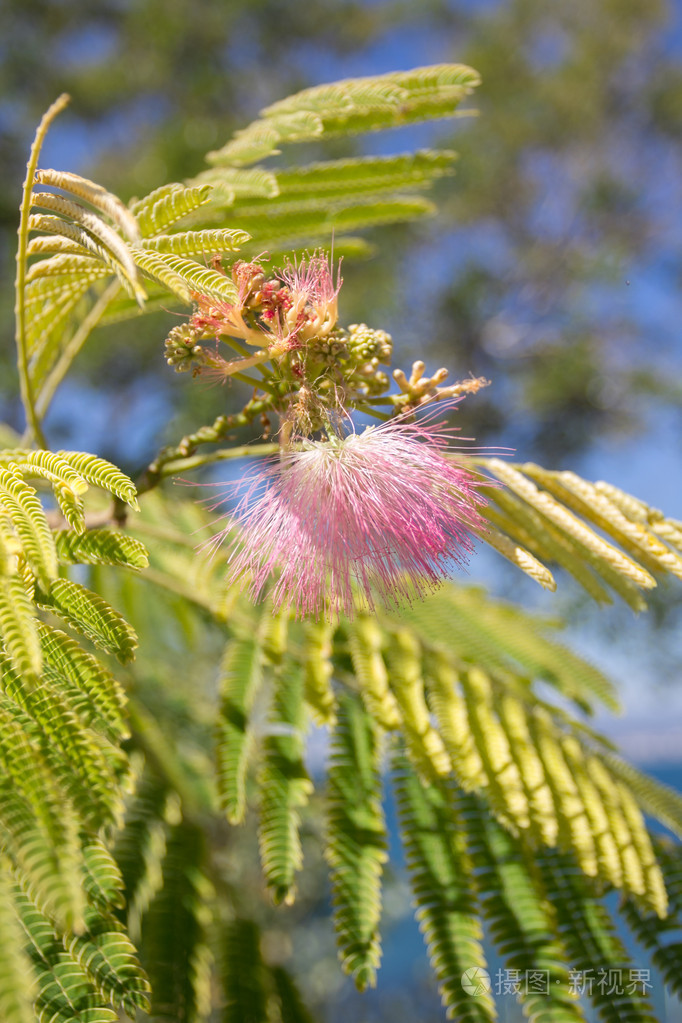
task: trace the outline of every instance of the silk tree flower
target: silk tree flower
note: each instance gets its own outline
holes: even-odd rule
[[[471,531],[482,527],[480,481],[445,453],[452,432],[430,412],[422,421],[411,422],[404,416],[333,441],[302,440],[269,464],[248,474],[238,486],[245,489],[233,516],[242,529],[235,538],[230,525],[222,535],[232,538],[228,564],[229,583],[239,583],[257,600],[268,589],[274,612],[287,607],[296,617],[352,615],[357,608],[374,609],[377,601],[393,607],[424,597],[448,577],[454,565],[463,566],[473,548]]]
[[[291,330],[295,330],[299,338],[304,341],[314,338],[326,337],[336,325],[338,318],[338,296],[343,280],[340,275],[340,262],[338,268],[335,281],[331,261],[321,254],[315,254],[291,265],[280,271],[279,276],[288,289],[291,304],[284,312],[284,317]]]
[[[266,279],[260,263],[237,262],[232,269],[232,276],[237,289],[236,302],[220,300],[204,295],[195,295],[197,308],[190,321],[190,326],[200,334],[213,333],[217,339],[228,337],[244,340],[250,345],[264,346],[257,351],[243,358],[228,361],[219,355],[205,355],[199,373],[224,380],[235,373],[242,372],[271,359],[278,359],[305,346],[312,341],[326,337],[335,328],[338,317],[338,296],[342,281],[339,271],[334,279],[330,261],[322,255],[315,254],[281,270],[276,278]]]

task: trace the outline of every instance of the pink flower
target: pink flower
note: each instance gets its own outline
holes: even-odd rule
[[[287,267],[279,273],[279,277],[288,288],[291,303],[284,316],[286,322],[292,330],[296,330],[303,340],[325,336],[335,327],[338,317],[338,295],[343,281],[338,268],[335,282],[330,260],[320,254],[313,255]]]
[[[479,481],[444,453],[450,434],[442,422],[433,422],[433,413],[419,422],[408,422],[405,416],[334,442],[307,440],[245,477],[240,486],[248,486],[233,516],[241,526],[240,536],[233,540],[228,562],[230,583],[241,582],[255,600],[263,594],[270,579],[275,579],[270,591],[274,611],[288,607],[296,616],[352,614],[357,606],[374,609],[376,597],[391,607],[423,597],[445,580],[454,564],[463,565],[472,549],[471,529],[481,527]]]

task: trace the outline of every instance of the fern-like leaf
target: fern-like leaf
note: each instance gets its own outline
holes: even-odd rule
[[[61,451],[57,453],[66,461],[87,481],[109,492],[128,505],[134,510],[139,510],[136,498],[136,489],[134,483],[114,465],[103,459],[88,453],[67,451]]]
[[[122,908],[125,904],[123,893],[124,883],[120,870],[112,854],[99,836],[90,836],[83,844],[84,887],[90,905],[105,911]]]
[[[96,183],[72,173],[38,169],[35,175],[35,183],[48,185],[68,192],[94,206],[114,221],[121,231],[131,241],[135,241],[139,236],[139,230],[136,221],[129,211],[117,197]]]
[[[145,272],[165,285],[180,297],[189,300],[195,292],[220,300],[234,302],[237,298],[237,289],[231,278],[212,269],[196,261],[169,251],[160,252],[149,249],[134,248],[132,252],[137,263]]]
[[[20,707],[40,728],[34,738],[36,752],[39,748],[57,783],[69,797],[81,817],[95,828],[113,819],[119,809],[120,796],[116,770],[121,766],[122,755],[118,749],[105,743],[91,732],[76,715],[63,696],[44,679],[39,688],[29,688],[23,679],[8,667],[3,665],[3,688],[16,704],[15,715]]]
[[[113,855],[122,877],[124,898],[124,910],[121,914],[126,924],[127,930],[133,940],[139,940],[142,919],[150,904],[163,885],[163,862],[166,854],[167,842],[169,796],[168,787],[149,771],[145,771],[127,808],[123,825],[116,834]]]
[[[268,107],[262,112],[261,119],[240,132],[220,150],[207,154],[211,164],[246,165],[278,151],[277,147],[281,142],[303,141],[325,136],[373,131],[435,117],[446,117],[454,114],[459,103],[480,81],[476,71],[461,65],[439,65],[369,78],[354,79],[307,89]]]
[[[207,929],[210,923],[213,893],[203,869],[205,853],[204,836],[198,827],[183,822],[170,829],[163,867],[163,884],[144,916],[140,948],[143,964],[148,974],[152,991],[151,1016],[171,1020],[175,1023],[198,1023],[206,1017],[210,1008],[210,973],[212,959],[207,942]]]
[[[11,518],[28,564],[43,586],[48,586],[57,573],[57,561],[54,543],[42,506],[34,489],[24,482],[14,463],[10,462],[4,467],[0,466],[0,504]]]
[[[27,593],[22,579],[15,575],[8,578],[0,578],[0,639],[15,669],[31,686],[37,682],[42,666],[42,656],[33,604]]]
[[[269,728],[263,744],[263,760],[259,777],[260,803],[259,841],[263,868],[267,883],[275,902],[293,903],[295,874],[301,868],[303,859],[299,833],[299,810],[306,802],[313,787],[303,762],[306,717],[303,699],[303,673],[300,667],[288,660],[278,670]]]
[[[30,960],[24,950],[23,936],[17,918],[12,886],[9,874],[10,866],[3,856],[0,860],[0,946],[2,950],[0,957],[0,1018],[6,1023],[34,1023],[33,1005],[35,994],[35,980]]]
[[[595,964],[608,975],[608,970],[619,971],[628,963],[629,958],[606,908],[594,894],[587,879],[570,856],[546,849],[537,859],[546,893],[555,910],[559,932],[573,969],[587,978],[593,978],[593,984],[586,983],[588,993],[604,1023],[621,1023],[626,1020],[636,1023],[657,1023],[648,997],[627,984],[614,990],[607,990],[607,986],[598,984],[595,972]]]
[[[73,628],[84,635],[96,645],[117,657],[120,662],[125,664],[133,659],[138,637],[122,615],[97,594],[70,580],[61,578],[54,580],[48,590],[37,594],[37,601],[39,606],[59,616]]]
[[[468,846],[475,872],[475,883],[493,940],[510,968],[526,978],[536,971],[542,982],[535,992],[528,983],[520,989],[519,996],[526,1014],[531,1021],[551,1020],[555,1023],[582,1023],[585,1018],[576,998],[570,994],[569,969],[566,952],[559,940],[552,907],[532,866],[532,860],[525,849],[491,817],[488,808],[479,798],[459,796],[460,817],[468,834]]]
[[[119,531],[100,529],[93,529],[79,535],[71,531],[55,531],[54,538],[60,562],[67,564],[101,564],[125,566],[136,569],[147,568],[148,558],[144,545],[137,539]]]
[[[157,234],[178,221],[209,200],[212,190],[209,184],[189,188],[177,183],[170,183],[157,189],[144,198],[133,203],[131,207],[131,212],[135,218],[143,237]]]
[[[2,453],[2,459],[11,458],[16,464],[16,471],[24,477],[34,475],[44,478],[67,489],[76,497],[82,496],[88,490],[88,485],[85,479],[59,454],[44,450],[32,451],[12,450]]]
[[[332,686],[333,667],[331,662],[332,644],[334,629],[331,624],[323,620],[315,622],[311,620],[304,623],[303,663],[305,672],[305,698],[314,720],[319,725],[333,725],[336,713],[336,700]]]
[[[208,255],[219,253],[238,251],[251,237],[245,232],[237,229],[220,229],[216,230],[187,231],[173,234],[158,235],[143,242],[143,247],[154,251],[160,254],[173,254],[179,256],[185,256],[197,254]]]
[[[83,650],[78,643],[64,633],[44,623],[39,623],[38,629],[44,658],[48,665],[71,686],[83,693],[95,721],[114,740],[127,737],[128,732],[124,717],[126,698],[120,685],[106,668],[92,655]]]
[[[352,975],[359,990],[374,985],[381,954],[379,927],[381,908],[381,880],[387,845],[386,829],[381,802],[381,780],[380,775],[381,743],[377,727],[355,695],[347,694],[340,699],[337,725],[332,733],[328,783],[328,821],[326,855],[330,868],[339,954],[345,971]]]
[[[230,219],[233,223],[249,233],[255,246],[266,244],[280,249],[289,248],[307,241],[328,238],[334,233],[352,232],[371,227],[415,220],[436,213],[435,205],[423,197],[407,197],[373,201],[358,201],[354,203],[349,199],[342,203],[327,203],[322,199],[316,204],[299,203],[279,210],[254,208],[237,210]],[[215,212],[216,221],[222,219],[220,212]]]
[[[448,1017],[466,1023],[488,1023],[498,1017],[490,993],[467,994],[462,987],[462,977],[466,970],[484,969],[486,964],[482,944],[482,931],[475,893],[470,881],[471,869],[461,824],[439,786],[423,784],[405,759],[400,757],[396,760],[395,775],[396,794],[401,820],[401,831],[417,909],[417,915]]]
[[[44,907],[66,926],[77,926],[81,918],[82,896],[79,885],[78,866],[80,858],[77,834],[77,821],[65,794],[58,786],[52,770],[39,746],[26,728],[26,720],[13,702],[2,696],[0,700],[0,761],[3,766],[3,778],[0,787],[0,832],[5,850],[21,874],[32,886]],[[7,667],[2,665],[3,682],[7,677]]]
[[[29,891],[22,885],[16,885],[14,896],[27,941],[27,948],[37,980],[38,991],[35,1004],[36,1015],[39,1023],[73,1023],[83,1021],[90,1023],[116,1023],[119,1017],[107,996],[101,993],[78,961],[65,947],[52,922],[34,902]]]
[[[360,616],[348,626],[348,638],[354,672],[360,687],[362,697],[371,715],[386,730],[396,729],[400,723],[400,716],[396,699],[389,687],[387,670],[382,655],[383,636],[381,630],[373,618],[366,616]]]
[[[606,484],[592,484],[569,472],[551,472],[531,463],[513,466],[496,459],[475,459],[475,464],[495,476],[505,486],[489,489],[490,504],[485,511],[493,525],[512,542],[521,542],[536,558],[559,562],[597,600],[610,601],[609,589],[613,590],[636,611],[646,606],[642,593],[657,585],[652,572],[667,573],[682,577],[682,552],[674,540],[681,539],[674,525],[661,514]],[[606,541],[601,533],[606,533],[615,543]]]
[[[267,1005],[268,1001],[268,974],[260,950],[260,932],[254,921],[237,918],[226,925],[223,943],[223,968],[222,973],[225,1001],[221,1023],[261,1023],[268,1019]]]
[[[246,639],[234,638],[227,647],[221,667],[221,697],[216,733],[217,780],[220,803],[232,824],[243,821],[246,807],[246,773],[254,739],[249,724],[249,715],[263,678],[262,651],[258,638]]]
[[[427,778],[436,779],[449,776],[453,768],[441,737],[431,723],[429,710],[424,696],[424,685],[422,675],[422,651],[417,638],[411,630],[401,629],[391,636],[387,657],[390,687],[395,696],[402,719],[403,733],[409,754],[418,770]]]
[[[63,942],[67,952],[82,968],[105,1003],[120,1005],[133,1019],[137,1008],[148,1011],[150,985],[137,959],[136,951],[130,940],[113,918],[91,912],[86,933],[65,937]]]
[[[300,196],[311,198],[319,196],[328,198],[345,197],[351,192],[355,195],[406,190],[412,187],[421,188],[442,176],[451,173],[456,154],[450,151],[437,151],[423,150],[415,153],[384,157],[366,157],[324,162],[288,170],[278,170],[276,177],[278,193],[281,198]]]
[[[279,966],[271,968],[271,974],[279,1004],[279,1015],[282,1023],[314,1023],[313,1019],[304,1003],[299,991],[288,971]]]

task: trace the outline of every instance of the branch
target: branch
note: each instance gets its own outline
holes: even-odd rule
[[[177,446],[164,448],[147,468],[137,482],[138,496],[158,486],[163,478],[176,472],[194,468],[202,464],[231,457],[241,457],[245,453],[252,454],[257,453],[252,449],[234,449],[242,453],[230,456],[229,452],[215,453],[219,457],[213,458],[206,456],[200,461],[190,460],[190,465],[186,462],[200,444],[219,442],[225,439],[228,433],[236,428],[250,424],[260,415],[272,409],[275,398],[270,394],[252,398],[238,414],[218,416],[212,425],[204,425],[194,432],[185,436]]]

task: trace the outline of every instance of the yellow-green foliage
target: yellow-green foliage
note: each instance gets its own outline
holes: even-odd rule
[[[74,174],[38,169],[42,139],[66,98],[54,104],[40,125],[28,165],[21,212],[17,274],[18,366],[28,432],[0,452],[0,937],[8,952],[0,966],[0,1016],[9,1023],[111,1023],[150,1004],[154,1017],[199,1023],[220,1003],[226,1022],[307,1023],[308,1016],[290,974],[264,954],[259,926],[242,908],[240,891],[223,869],[230,827],[258,811],[261,864],[273,901],[292,903],[303,856],[311,781],[305,765],[308,722],[330,729],[327,768],[319,785],[328,800],[324,853],[329,866],[340,959],[360,989],[374,983],[380,959],[381,885],[387,842],[382,798],[383,750],[389,751],[417,913],[447,1013],[463,1023],[486,1023],[496,1017],[490,994],[470,997],[460,983],[465,969],[484,966],[484,927],[509,969],[549,971],[549,994],[523,993],[524,1011],[530,1020],[573,1023],[585,1014],[567,992],[568,969],[621,968],[629,962],[603,897],[618,889],[627,921],[676,991],[682,974],[682,948],[668,937],[682,922],[680,849],[651,840],[644,812],[682,836],[682,799],[624,762],[584,720],[599,707],[617,709],[615,689],[601,673],[558,642],[552,625],[475,589],[448,583],[429,599],[397,612],[360,613],[353,621],[299,623],[224,586],[222,561],[195,550],[210,534],[207,517],[197,505],[146,493],[139,518],[135,483],[94,453],[48,450],[41,421],[74,359],[97,325],[203,297],[233,302],[236,286],[207,256],[305,245],[336,233],[340,248],[366,251],[348,231],[425,215],[435,208],[422,192],[452,168],[454,153],[433,151],[263,169],[252,165],[287,145],[456,115],[460,103],[479,82],[475,70],[443,65],[308,89],[263,111],[260,118],[207,158],[211,166],[191,182],[168,184],[126,206],[106,189]],[[538,467],[476,457],[471,466],[492,478],[479,537],[549,590],[556,586],[550,565],[566,570],[598,602],[617,594],[637,611],[660,575],[682,576],[682,526],[615,487]],[[627,992],[615,998],[594,986],[593,999],[604,1021],[643,1023],[654,1019],[648,998]],[[225,438],[221,425],[201,427],[146,476],[149,487],[192,462],[196,445]],[[218,647],[223,657],[204,693],[198,678]],[[174,713],[204,745],[175,741]],[[138,640],[128,616],[145,631],[142,665],[133,664]],[[90,485],[108,493],[108,511],[89,496]],[[209,459],[232,458],[234,451],[218,448]],[[115,679],[107,654],[124,666]],[[56,508],[40,498],[49,487]]]

